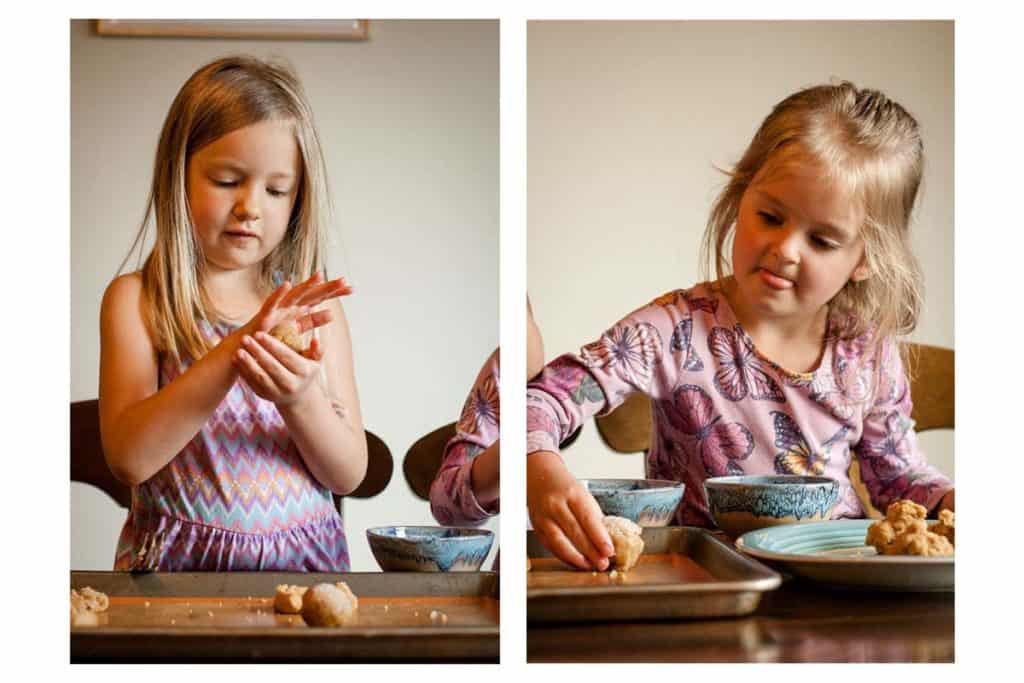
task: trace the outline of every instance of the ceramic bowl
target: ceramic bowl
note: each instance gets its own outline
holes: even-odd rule
[[[729,535],[736,537],[751,530],[778,525],[828,520],[837,502],[840,488],[836,480],[825,477],[790,475],[766,476],[730,476],[710,478],[704,482],[710,513],[716,524]]]
[[[489,553],[494,537],[493,532],[485,529],[424,526],[386,526],[367,529],[366,533],[370,549],[383,571],[416,571],[423,572],[478,571]]]
[[[583,481],[605,515],[624,517],[643,527],[661,527],[670,524],[684,494],[684,484],[675,481],[647,479],[588,479]]]

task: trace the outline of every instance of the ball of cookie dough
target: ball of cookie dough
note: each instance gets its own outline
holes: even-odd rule
[[[329,627],[350,625],[355,622],[357,617],[358,601],[356,597],[345,583],[341,582],[335,584],[322,583],[313,586],[306,591],[303,596],[301,613],[304,620],[309,626],[318,626]]]
[[[947,509],[940,511],[938,516],[939,520],[936,524],[932,525],[929,530],[934,533],[947,538],[951,544],[955,546],[955,519],[954,512]]]
[[[288,614],[298,614],[301,612],[303,603],[303,596],[307,590],[307,587],[295,585],[286,585],[282,584],[277,586],[275,595],[274,608],[276,612]]]
[[[295,321],[287,321],[274,326],[268,333],[298,353],[303,353],[306,347]]]
[[[643,550],[642,528],[629,519],[615,516],[605,516],[603,522],[610,535],[614,548],[614,560],[609,569],[613,566],[621,571],[627,571],[636,565]]]

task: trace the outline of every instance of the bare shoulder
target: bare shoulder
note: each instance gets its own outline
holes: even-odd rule
[[[149,335],[144,321],[143,308],[143,283],[141,273],[135,272],[116,277],[108,286],[104,293],[100,315],[101,334],[124,339],[128,336],[149,341]]]
[[[104,313],[112,313],[117,314],[134,311],[139,311],[141,316],[142,282],[141,272],[133,272],[116,277],[107,287],[104,293],[101,310]]]

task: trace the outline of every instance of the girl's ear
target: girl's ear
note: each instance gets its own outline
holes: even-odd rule
[[[850,277],[851,282],[860,282],[869,278],[871,273],[869,268],[864,259],[862,258],[861,262],[854,270]]]

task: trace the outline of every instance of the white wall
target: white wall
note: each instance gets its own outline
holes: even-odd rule
[[[908,108],[920,122],[925,142],[926,167],[913,241],[925,273],[926,301],[914,341],[953,347],[953,22],[529,22],[528,36],[528,287],[548,358],[580,348],[622,316],[664,292],[698,282],[698,247],[711,203],[725,180],[713,167],[726,168],[738,160],[759,124],[776,102],[798,89],[837,78],[882,90]],[[642,455],[618,455],[605,447],[591,421],[565,457],[577,477],[635,477],[643,474]],[[949,430],[925,433],[921,439],[931,461],[953,475],[953,437]]]
[[[345,520],[354,571],[377,570],[365,539],[365,527],[388,524],[434,524],[427,503],[412,496],[400,467],[406,450],[421,435],[456,419],[480,365],[498,344],[498,23],[493,21],[374,21],[367,42],[246,41],[99,37],[87,21],[71,23],[71,401],[96,398],[98,371],[98,313],[102,294],[129,248],[143,213],[159,131],[174,94],[197,67],[232,52],[286,57],[296,69],[311,101],[325,150],[336,215],[336,239],[328,260],[331,275],[344,274],[358,291],[344,301],[353,336],[356,373],[366,427],[386,440],[395,457],[395,473],[387,489],[374,499],[345,501]],[[71,484],[71,569],[109,569],[125,512],[89,485]]]

